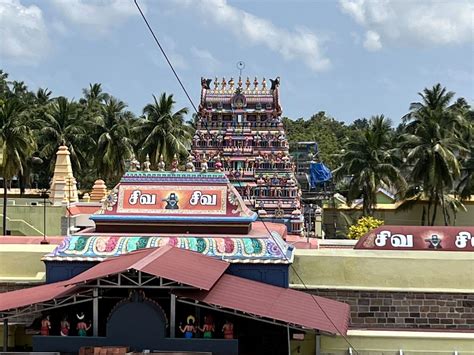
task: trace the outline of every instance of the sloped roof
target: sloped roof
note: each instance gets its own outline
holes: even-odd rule
[[[71,294],[78,288],[73,285],[68,285],[67,281],[62,282],[52,283],[34,287],[26,288],[5,293],[0,294],[0,311],[5,311],[11,309],[18,308],[44,302]]]
[[[146,273],[205,290],[209,290],[222,275],[229,265],[228,263],[212,258],[207,257],[199,253],[177,248],[168,245],[160,248],[156,248],[144,249],[120,256],[108,259],[78,275],[69,280],[67,284],[76,284],[116,274],[130,270],[134,270],[141,271]]]
[[[242,312],[280,321],[309,329],[315,329],[334,334],[338,333],[347,334],[350,318],[350,308],[348,304],[312,295],[308,293],[274,286],[230,275],[225,273],[210,291],[178,290],[173,291],[178,297],[190,299],[212,305]]]
[[[273,286],[223,273],[230,264],[194,252],[169,246],[165,246],[157,249],[144,249],[105,261],[69,280],[0,294],[0,311],[8,310],[57,299],[73,293],[81,288],[78,284],[133,269],[195,287],[201,290],[171,290],[179,297],[241,312],[263,318],[272,319],[306,329],[315,329],[330,333],[347,333],[350,312],[349,305],[299,291]]]

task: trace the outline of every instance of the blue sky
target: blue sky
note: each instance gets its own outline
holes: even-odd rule
[[[238,77],[236,62],[242,60],[247,64],[242,76],[273,78],[280,75],[284,116],[306,118],[319,111],[325,111],[331,116],[347,122],[377,114],[384,114],[397,122],[424,87],[440,82],[473,104],[474,90],[474,53],[473,2],[457,0],[432,1],[420,0],[258,1],[192,0],[139,0],[148,19],[169,55],[196,104],[200,94],[200,77]],[[107,91],[128,103],[130,110],[139,114],[144,105],[161,92],[174,93],[178,107],[190,106],[157,48],[131,0],[0,0],[0,67],[16,80],[24,80],[30,88],[47,87],[56,95],[79,98],[82,89],[92,82],[100,82]]]

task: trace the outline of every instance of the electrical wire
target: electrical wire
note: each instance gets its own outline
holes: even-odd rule
[[[186,96],[191,104],[196,114],[199,116],[199,112],[196,107],[184,85],[180,79],[170,60],[169,59],[146,18],[137,1],[138,0],[133,0],[144,21],[154,39],[154,40],[159,48],[177,80]],[[278,247],[280,251],[289,265],[292,269],[294,273],[300,281],[306,291],[310,291],[309,289],[299,274],[294,267],[284,251],[283,251],[281,247],[272,234],[266,223],[257,213],[257,217],[262,223],[266,230],[268,234],[272,239]],[[318,307],[324,315],[329,321],[337,332],[341,335],[346,342],[357,355],[358,353],[357,351],[348,339],[339,329],[320,304],[316,298],[317,296],[311,294],[313,300]],[[203,121],[205,128],[209,134],[211,134],[206,121]],[[242,188],[240,180],[236,180],[240,188]]]

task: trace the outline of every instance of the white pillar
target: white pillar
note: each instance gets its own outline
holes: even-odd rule
[[[93,291],[93,336],[96,337],[98,336],[98,326],[99,320],[98,309],[99,305],[98,288],[94,288]]]
[[[173,294],[171,294],[170,305],[170,338],[175,338],[176,322],[176,296]]]
[[[290,330],[289,325],[287,325],[287,330],[288,346],[288,354],[291,355],[291,345]]]

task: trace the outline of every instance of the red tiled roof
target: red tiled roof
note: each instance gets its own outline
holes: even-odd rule
[[[67,286],[68,282],[62,281],[63,282],[52,283],[34,287],[17,290],[0,294],[0,311],[5,311],[11,309],[22,307],[38,303],[47,301],[65,296],[65,295],[73,293],[77,288],[76,286]]]
[[[123,272],[132,269],[146,273],[205,290],[209,290],[222,275],[229,265],[227,262],[208,257],[199,253],[174,247],[168,245],[158,248],[153,248],[136,251],[131,253],[108,259],[78,275],[67,282],[69,284],[75,284]]]
[[[344,303],[312,295],[308,293],[274,286],[230,275],[224,274],[210,291],[179,290],[173,291],[178,297],[187,298],[215,306],[238,310],[245,313],[276,320],[310,329],[315,329],[330,333],[338,333],[347,334],[350,316],[350,306]],[[336,327],[331,322],[328,317],[332,320]]]
[[[315,329],[330,333],[347,333],[350,310],[347,304],[308,294],[304,292],[274,286],[222,273],[229,267],[228,263],[205,256],[199,253],[170,246],[164,246],[160,248],[144,249],[107,260],[69,280],[0,294],[0,311],[18,308],[63,297],[80,289],[76,284],[133,269],[195,287],[202,290],[176,290],[172,291],[180,298],[187,298],[224,308],[233,309],[249,314],[276,320],[308,329]]]
[[[71,205],[68,210],[71,216],[83,214],[86,214],[91,215],[100,210],[101,206],[97,206]]]

